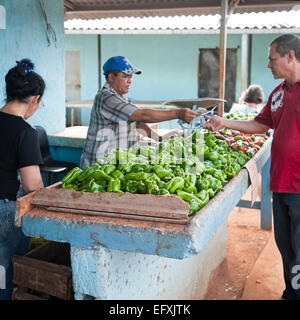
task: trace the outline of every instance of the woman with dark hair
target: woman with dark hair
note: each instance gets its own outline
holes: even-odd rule
[[[265,99],[263,90],[261,86],[256,84],[252,84],[246,90],[242,92],[241,96],[238,101],[238,104],[234,103],[230,111],[231,113],[234,112],[238,111],[242,113],[259,113],[261,110]]]
[[[23,190],[28,193],[43,187],[39,166],[42,162],[39,146],[37,131],[29,125],[25,120],[34,114],[39,107],[45,88],[45,83],[41,76],[33,71],[34,65],[28,58],[17,62],[16,66],[9,70],[5,78],[6,84],[6,103],[0,110],[0,300],[10,300],[13,286],[11,279],[12,271],[11,256],[15,254],[23,255],[29,250],[30,238],[24,235],[21,228],[14,225],[14,207],[20,185],[18,177],[18,172],[20,172],[21,182]]]

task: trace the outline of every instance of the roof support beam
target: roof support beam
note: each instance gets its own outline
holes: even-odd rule
[[[148,30],[108,30],[100,29],[102,30],[97,29],[89,30],[91,29],[86,30],[80,29],[69,29],[65,28],[65,34],[92,34],[115,35],[130,35],[134,34],[139,35],[172,35],[176,34],[185,35],[204,35],[202,34],[209,35],[214,35],[219,34],[219,30],[185,30],[187,29],[181,30],[152,30],[154,29]],[[272,29],[227,29],[227,34],[247,34],[251,35],[260,34],[278,34],[291,33],[300,34],[299,28],[276,28]]]
[[[247,80],[246,82],[247,76],[247,65],[249,61],[247,56],[248,54],[249,49],[248,48],[248,39],[249,35],[247,34],[242,34],[241,45],[241,92],[245,91],[247,86]]]
[[[221,0],[221,17],[220,38],[219,69],[219,97],[220,99],[224,99],[225,95],[225,82],[226,60],[226,55],[227,33],[227,22],[228,4],[228,0]],[[218,107],[218,115],[222,117],[224,112],[224,104],[225,103],[221,102]]]
[[[75,10],[75,7],[70,0],[64,0],[64,6],[66,10],[70,9],[71,10]]]
[[[95,1],[93,4],[87,5],[85,3],[81,5],[79,4],[76,5],[76,12],[82,11],[82,12],[105,11],[112,11],[135,10],[145,10],[162,9],[191,8],[212,7],[219,8],[219,0],[204,0],[200,1],[190,0],[183,0],[181,1],[143,1],[130,3],[121,1],[117,2],[111,1],[107,3],[107,4]],[[65,4],[72,2],[69,0],[64,0]],[[73,11],[74,9],[69,8]]]

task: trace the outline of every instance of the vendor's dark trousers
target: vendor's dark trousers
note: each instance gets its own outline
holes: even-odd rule
[[[282,257],[285,283],[286,287],[283,293],[282,298],[290,300],[300,300],[300,194],[284,193],[273,193],[273,204],[274,230],[275,240]]]

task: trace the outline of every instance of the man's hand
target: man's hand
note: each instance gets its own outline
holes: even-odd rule
[[[224,127],[243,132],[252,134],[263,133],[270,129],[269,127],[254,120],[235,120],[227,119],[217,116],[210,116],[204,115],[204,118],[208,120],[205,124],[202,125],[202,129],[203,128],[213,131],[217,131],[223,129]]]
[[[205,124],[201,125],[203,126],[201,127],[212,131],[216,131],[224,128],[225,126],[225,119],[221,117],[217,116],[210,116],[204,115],[204,118],[208,120]]]
[[[178,118],[188,123],[190,123],[198,114],[190,109],[188,108],[184,108],[182,109],[178,109]]]

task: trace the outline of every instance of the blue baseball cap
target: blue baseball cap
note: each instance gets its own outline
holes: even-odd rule
[[[127,58],[126,58],[123,56],[115,56],[110,58],[104,63],[103,67],[103,71],[105,75],[108,71],[116,70],[120,71],[126,74],[141,74],[142,72],[141,70],[134,68]]]

